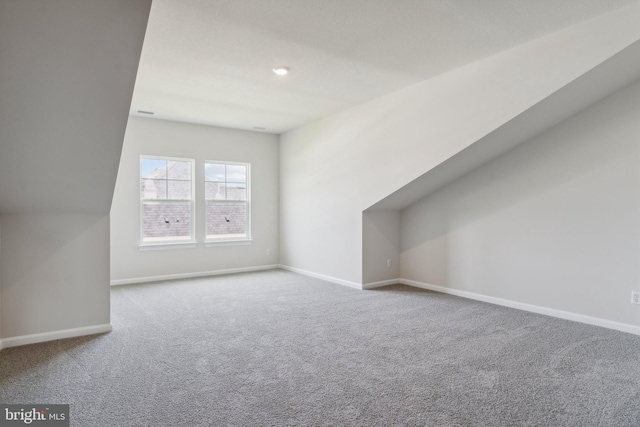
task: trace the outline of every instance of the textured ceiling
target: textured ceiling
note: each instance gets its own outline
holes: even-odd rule
[[[267,0],[154,0],[148,26],[130,113],[138,115],[137,110],[153,111],[158,118],[244,129],[265,128],[264,132],[279,133],[504,50],[638,1],[632,0]],[[292,72],[286,77],[278,77],[270,70],[277,65],[288,65]]]

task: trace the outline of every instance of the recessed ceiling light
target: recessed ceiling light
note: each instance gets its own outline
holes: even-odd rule
[[[282,76],[286,75],[290,72],[290,68],[285,66],[279,66],[274,68],[273,67],[273,72],[278,75]]]

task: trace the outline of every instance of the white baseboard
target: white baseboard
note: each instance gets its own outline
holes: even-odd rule
[[[640,335],[640,327],[632,325],[608,320],[555,309],[523,303],[484,295],[466,291],[457,290],[406,279],[399,279],[397,283],[401,283],[407,285],[438,292],[471,299],[507,307],[563,319],[625,332],[637,335]]]
[[[367,290],[378,288],[395,284],[400,284],[402,283],[402,279],[390,279],[392,280],[387,280],[383,281],[373,282],[365,284],[362,285],[362,289]]]
[[[0,341],[0,349],[49,341],[55,340],[82,336],[110,332],[112,331],[112,325],[110,324],[104,324],[56,331],[34,334],[5,338]]]
[[[279,268],[344,286],[361,290],[367,290],[395,284],[401,284],[475,300],[558,318],[592,325],[634,334],[640,336],[640,327],[632,325],[565,311],[513,301],[509,300],[430,284],[401,278],[363,284],[349,281],[281,264],[243,268],[192,273],[115,280],[110,281],[112,286],[128,284],[209,276],[247,272],[275,269]],[[0,340],[0,349],[12,346],[32,343],[26,342],[14,345],[12,340],[26,337],[18,337]],[[62,336],[55,338],[43,339],[42,341],[53,339],[65,338],[68,336]],[[106,331],[99,331],[90,333],[108,332]]]
[[[277,266],[282,269],[290,271],[307,276],[311,277],[316,278],[341,285],[360,290],[362,289],[362,285],[355,282],[348,281],[341,279],[321,274],[308,271],[301,269],[288,266],[284,265]]]
[[[111,280],[110,284],[113,286],[160,281],[172,280],[188,278],[203,277],[230,274],[248,272],[275,269],[279,268],[279,265],[267,265],[263,266],[248,267],[232,269],[210,271],[190,273],[186,273],[156,276],[144,277],[125,279]]]

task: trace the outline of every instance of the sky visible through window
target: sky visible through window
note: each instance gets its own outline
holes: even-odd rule
[[[193,239],[193,216],[192,179],[193,160],[187,159],[166,159],[150,157],[141,157],[140,162],[141,186],[141,232],[142,242],[149,243],[158,243],[164,241],[175,242]]]
[[[141,161],[141,173],[142,177],[146,177],[150,175],[154,171],[159,168],[166,168],[166,160],[162,160],[143,158]]]
[[[194,161],[189,159],[161,158],[150,156],[140,158],[142,233],[142,241],[152,243],[164,241],[175,241],[193,238],[193,201],[192,180]],[[206,161],[204,165],[205,227],[206,238],[212,240],[236,240],[250,238],[249,211],[249,163],[231,163]]]

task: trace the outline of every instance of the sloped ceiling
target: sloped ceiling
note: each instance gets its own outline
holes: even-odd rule
[[[638,1],[634,0],[455,0],[449,1],[329,0],[320,2],[311,0],[154,0],[152,7],[149,0],[0,1],[0,212],[109,212],[128,112],[154,110],[154,117],[246,129],[263,128],[265,132],[279,133],[454,68]],[[293,73],[282,79],[270,71],[277,65],[289,65]],[[142,48],[139,72],[135,77]]]
[[[418,178],[367,209],[368,211],[401,210],[407,207],[477,168],[560,123],[582,110],[640,79],[640,41],[637,41],[559,90],[463,150],[427,172]]]
[[[0,213],[45,212],[109,212],[111,204],[135,78],[150,8],[151,0],[42,0],[38,1],[0,1]]]
[[[140,110],[153,112],[155,117],[173,120],[279,133],[472,62],[633,3],[638,0],[453,0],[449,1],[433,0],[268,0],[154,0],[131,108],[131,115]],[[288,65],[292,72],[286,77],[275,76],[270,70],[277,65]]]

